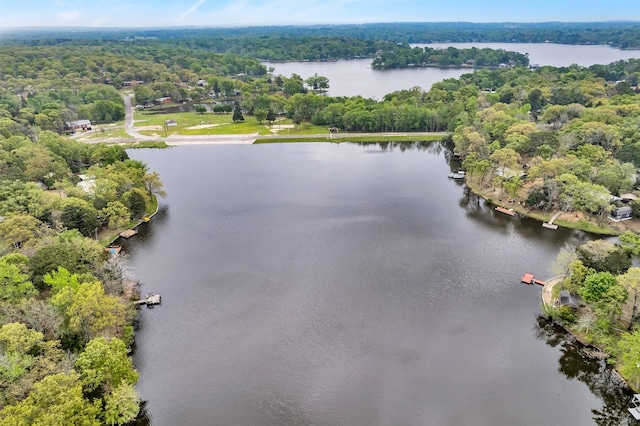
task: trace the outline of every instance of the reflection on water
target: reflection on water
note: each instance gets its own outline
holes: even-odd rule
[[[354,142],[347,142],[350,144],[368,147],[377,147],[383,151],[388,151],[399,150],[400,152],[411,151],[425,151],[435,155],[439,155],[443,152],[444,148],[443,142],[431,141],[383,141],[379,142],[369,141],[358,141]]]
[[[599,409],[592,409],[593,419],[597,425],[604,426],[636,425],[637,423],[627,410],[628,404],[634,394],[621,379],[616,371],[603,360],[590,358],[585,350],[584,346],[563,329],[552,322],[539,315],[534,328],[536,337],[552,347],[560,347],[561,356],[558,361],[558,370],[569,379],[575,379],[586,384],[592,393],[603,401],[603,407]]]
[[[157,217],[140,227],[139,234],[123,243],[143,289],[163,294],[163,304],[155,310],[141,309],[134,361],[140,372],[139,390],[148,403],[141,424],[168,425],[248,424],[253,425],[310,424],[542,425],[547,424],[579,425],[626,419],[626,394],[599,369],[579,356],[579,346],[535,321],[540,305],[539,288],[518,284],[524,270],[543,276],[561,246],[586,242],[590,235],[568,229],[544,230],[538,222],[520,217],[507,217],[446,176],[451,170],[444,143],[377,143],[190,146],[167,150],[134,150],[129,154],[161,174],[168,195]]]

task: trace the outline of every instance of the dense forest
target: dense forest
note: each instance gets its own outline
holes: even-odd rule
[[[124,278],[124,258],[109,254],[96,238],[100,229],[116,229],[145,214],[154,204],[155,195],[164,195],[158,175],[149,172],[143,163],[129,160],[123,148],[115,146],[88,145],[70,140],[51,131],[42,130],[35,141],[19,133],[0,136],[0,350],[2,361],[0,365],[0,425],[29,424],[57,425],[66,424],[126,424],[138,416],[140,399],[134,386],[138,377],[128,354],[133,341],[133,322],[136,312],[131,302],[135,294],[135,286]]]
[[[249,47],[254,43],[261,47],[260,39],[278,39],[295,43],[297,39],[308,37],[317,38],[337,38],[415,43],[450,42],[498,42],[580,44],[607,44],[621,48],[640,48],[640,22],[605,22],[577,23],[558,22],[536,23],[488,23],[442,22],[437,23],[382,23],[304,26],[270,26],[242,28],[194,28],[134,29],[102,29],[80,28],[37,30],[30,29],[3,31],[2,38],[4,42],[11,40],[27,40],[32,43],[41,44],[57,43],[62,40],[116,40],[150,38],[165,40],[205,40],[216,53],[240,53],[234,50],[237,42]]]
[[[510,66],[526,67],[530,64],[527,55],[515,52],[485,48],[481,49],[476,48],[462,49],[451,47],[441,49],[426,47],[412,47],[407,43],[378,51],[372,63],[372,69],[389,69],[427,66],[444,67],[455,67],[494,68]]]
[[[128,356],[133,334],[132,288],[123,283],[123,258],[108,255],[95,237],[99,230],[121,228],[155,207],[155,197],[164,195],[159,177],[140,162],[129,160],[123,147],[83,144],[62,136],[67,121],[83,118],[96,122],[120,120],[124,112],[121,96],[124,82],[136,80],[136,87],[125,86],[141,104],[166,95],[179,102],[202,102],[229,98],[238,102],[244,113],[257,117],[287,116],[297,123],[307,122],[354,132],[449,131],[451,143],[467,174],[469,184],[521,202],[531,211],[567,211],[601,224],[617,205],[614,196],[637,190],[640,161],[640,59],[590,66],[484,69],[436,84],[428,91],[415,87],[391,93],[379,101],[358,97],[328,97],[316,93],[330,83],[320,76],[273,75],[251,55],[256,51],[220,53],[202,41],[198,30],[188,30],[181,41],[147,40],[52,40],[8,43],[0,46],[0,295],[0,424],[125,424],[138,415],[137,375]],[[635,324],[639,273],[631,265],[631,256],[640,254],[638,235],[630,233],[622,237],[622,245],[589,246],[568,250],[563,263],[567,278],[562,286],[579,294],[589,303],[587,318],[562,311],[551,313],[558,319],[574,325],[592,341],[606,348],[627,378],[640,387],[640,365],[631,354],[640,353],[640,334],[619,327],[623,304],[632,303],[633,313],[624,325]],[[598,24],[543,24],[538,36],[565,29],[564,34],[612,34],[612,27]],[[406,36],[421,24],[346,27],[337,29],[390,36],[392,29]],[[362,35],[362,45],[377,49],[408,47]],[[632,24],[615,24],[619,36],[634,36],[638,28]],[[488,24],[476,27],[487,37],[501,26]],[[290,42],[314,51],[313,38]],[[271,29],[247,29],[247,41]],[[240,30],[230,30],[224,41],[241,38]],[[176,30],[144,33],[162,38]],[[471,24],[458,34],[462,38],[476,26]],[[640,215],[640,201],[629,204]],[[503,55],[502,51],[486,51],[482,55]],[[282,31],[304,31],[295,27],[285,27]],[[533,34],[536,27],[523,26]]]

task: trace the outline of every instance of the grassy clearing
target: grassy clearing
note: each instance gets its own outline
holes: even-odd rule
[[[85,139],[94,139],[117,138],[130,138],[131,136],[126,132],[124,128],[111,129],[103,127],[104,128],[97,128],[92,131],[82,138]]]
[[[233,114],[216,114],[208,113],[200,114],[193,112],[188,112],[161,114],[150,114],[145,111],[134,111],[134,123],[140,133],[144,135],[152,136],[156,135],[160,136],[171,135],[210,135],[233,134],[248,134],[269,135],[273,134],[284,135],[328,134],[327,127],[314,125],[310,123],[302,123],[296,127],[291,119],[282,119],[271,125],[265,123],[259,124],[253,116],[245,116],[244,122],[232,122]],[[175,120],[178,125],[164,128],[165,120]],[[143,129],[150,126],[156,126],[155,130]]]

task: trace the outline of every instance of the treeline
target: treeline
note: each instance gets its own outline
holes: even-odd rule
[[[133,319],[137,313],[130,300],[136,295],[133,283],[124,279],[124,259],[107,253],[96,237],[101,229],[122,227],[143,215],[155,205],[155,196],[164,194],[157,174],[149,172],[143,163],[129,160],[125,151],[118,146],[86,145],[66,138],[50,131],[37,131],[37,141],[32,141],[16,127],[14,134],[0,134],[0,359],[0,425],[31,424],[58,424],[117,425],[126,424],[136,418],[140,409],[138,395],[134,386],[138,377],[129,356],[129,349],[133,342]]]
[[[406,43],[379,51],[372,63],[372,69],[389,69],[426,66],[449,67],[460,67],[467,66],[477,68],[497,68],[501,66],[514,66],[525,67],[529,65],[529,60],[526,55],[516,52],[500,49],[496,50],[487,48],[480,49],[476,48],[460,49],[452,47],[441,49],[426,47],[412,47]]]
[[[253,40],[268,39],[291,40],[304,37],[317,38],[338,38],[415,43],[448,42],[498,42],[580,44],[608,44],[620,48],[640,48],[640,22],[606,22],[568,23],[558,22],[536,23],[490,23],[440,22],[438,23],[394,23],[288,26],[271,26],[242,28],[142,29],[103,29],[99,30],[84,28],[50,30],[23,30],[3,31],[3,42],[7,43],[13,40],[27,40],[32,43],[57,43],[68,40],[114,40],[152,38],[163,40],[221,39],[219,46],[231,46],[225,40]],[[253,53],[247,51],[247,56],[262,57]],[[232,51],[219,50],[220,53]]]

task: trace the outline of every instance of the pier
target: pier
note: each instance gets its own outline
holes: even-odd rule
[[[160,294],[148,293],[146,298],[133,302],[135,305],[139,305],[146,304],[147,306],[151,306],[161,304],[161,296]]]
[[[531,285],[533,284],[537,284],[543,286],[547,283],[544,281],[539,280],[535,279],[534,275],[530,273],[525,273],[522,278],[520,282]]]
[[[127,239],[137,234],[139,232],[135,229],[131,229],[124,231],[119,234],[120,236]]]
[[[516,214],[516,212],[512,209],[508,209],[503,207],[497,206],[499,207],[495,207],[495,210],[502,213],[506,214],[510,216],[515,216]]]
[[[558,225],[554,225],[553,222],[563,213],[560,211],[553,215],[549,222],[543,222],[542,226],[546,228],[556,230],[558,227]]]

